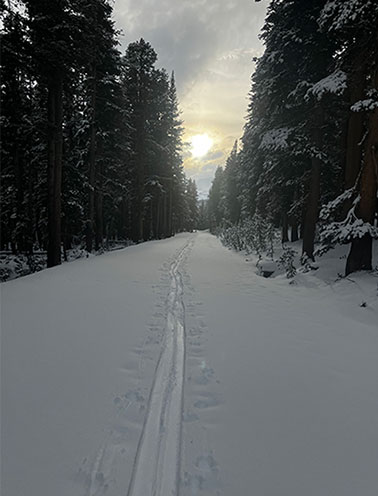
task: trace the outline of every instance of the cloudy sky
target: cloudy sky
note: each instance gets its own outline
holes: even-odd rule
[[[187,144],[185,154],[184,167],[187,175],[195,179],[202,199],[206,197],[216,167],[224,164],[235,140],[241,137],[248,102],[247,95],[250,88],[250,76],[254,69],[252,58],[261,54],[262,48],[258,35],[263,24],[268,0],[257,2],[251,0],[114,0],[114,11],[117,28],[122,30],[121,42],[123,51],[129,42],[142,38],[151,43],[158,54],[158,66],[175,71],[179,99],[185,131],[184,139]],[[191,152],[191,140],[193,136],[207,134],[213,144],[206,155],[194,157]]]

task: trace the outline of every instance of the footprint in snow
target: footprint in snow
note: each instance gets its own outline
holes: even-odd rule
[[[143,404],[145,400],[143,396],[137,391],[129,391],[124,395],[120,396],[116,396],[113,401],[113,402],[117,409],[123,415],[129,407],[133,404],[138,404],[140,410],[144,409],[144,404]]]
[[[199,420],[199,416],[193,412],[187,411],[187,412],[183,414],[183,421],[186,422],[193,422]]]
[[[185,473],[184,484],[190,491],[191,496],[198,495],[200,491],[209,491],[216,490],[220,486],[218,478],[219,472],[218,466],[212,454],[210,453],[197,457],[195,464],[195,470],[198,472],[193,474],[187,472]]]
[[[215,395],[211,393],[202,393],[202,398],[198,400],[194,403],[194,407],[198,408],[199,409],[205,409],[211,407],[217,406],[219,405],[219,401]]]

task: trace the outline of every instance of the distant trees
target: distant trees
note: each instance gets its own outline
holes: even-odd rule
[[[224,200],[223,196],[224,190],[224,172],[222,167],[218,167],[215,172],[215,175],[211,187],[209,191],[208,200],[208,211],[210,227],[210,231],[214,232],[216,228],[221,225],[224,218]]]
[[[192,232],[196,228],[198,221],[199,216],[198,201],[198,197],[197,188],[195,183],[192,179],[188,179],[186,187],[186,199],[187,203],[186,210],[187,214],[184,222],[185,224],[185,230]]]
[[[1,88],[2,114],[1,229],[2,233],[1,248],[11,248],[14,253],[32,253],[36,249],[47,250],[47,266],[57,265],[73,245],[80,244],[90,251],[99,249],[113,239],[130,239],[138,241],[169,236],[191,225],[188,219],[193,219],[193,185],[186,180],[182,167],[181,150],[182,126],[179,113],[174,76],[155,68],[157,56],[151,45],[143,40],[131,44],[123,57],[117,49],[118,41],[112,18],[112,4],[106,0],[22,0],[2,4],[2,83]]]
[[[199,230],[204,230],[209,229],[210,225],[209,220],[208,205],[208,201],[203,199],[199,200],[198,211],[198,220],[197,225]]]
[[[136,241],[155,237],[170,236],[173,231],[173,211],[180,203],[179,192],[185,193],[178,183],[183,183],[180,153],[182,129],[179,115],[174,76],[173,73],[170,79],[165,71],[156,69],[155,64],[157,56],[150,44],[141,39],[140,41],[129,45],[123,60],[123,81],[126,98],[130,112],[130,167],[133,196],[129,197],[129,208],[133,229],[129,236]]]
[[[253,75],[248,114],[240,151],[236,153],[234,148],[224,171],[217,170],[209,196],[209,210],[213,226],[233,224],[258,216],[282,228],[282,240],[302,238],[303,261],[339,243],[352,243],[345,272],[371,268],[371,239],[377,235],[376,218],[377,211],[378,103],[377,71],[378,67],[378,5],[375,1],[351,0],[330,1],[271,0],[261,37],[265,43],[265,52],[257,61],[256,71]],[[316,252],[314,243],[317,236],[320,242]]]

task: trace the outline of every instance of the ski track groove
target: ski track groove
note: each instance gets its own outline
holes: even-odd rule
[[[183,396],[185,365],[185,314],[183,300],[183,283],[180,267],[193,245],[195,240],[191,239],[185,243],[169,267],[170,287],[166,303],[166,314],[165,341],[158,362],[155,373],[144,424],[139,442],[128,492],[128,496],[177,496],[179,491],[181,448],[181,431],[183,404]]]

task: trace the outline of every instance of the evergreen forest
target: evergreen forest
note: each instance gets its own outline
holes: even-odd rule
[[[119,49],[119,33],[115,30],[111,2],[104,0],[22,0],[7,2],[2,0],[1,122],[2,126],[1,219],[1,249],[28,255],[36,251],[47,251],[47,266],[59,265],[72,247],[81,246],[89,252],[109,248],[115,243],[126,243],[168,237],[179,231],[194,229],[197,213],[197,192],[195,183],[185,176],[182,165],[182,128],[174,75],[156,67],[157,54],[151,45],[143,39],[130,44],[123,55]]]
[[[212,230],[223,229],[235,248],[244,247],[239,238],[249,231],[269,232],[269,224],[282,229],[282,243],[302,239],[302,263],[311,263],[316,257],[338,244],[351,244],[345,268],[346,275],[357,270],[372,270],[372,240],[378,236],[377,219],[378,147],[378,3],[373,0],[310,0],[272,0],[269,5],[266,19],[261,35],[265,48],[263,55],[256,60],[256,70],[252,76],[247,119],[239,151],[236,142],[224,168],[217,168],[209,196],[209,216]]]

